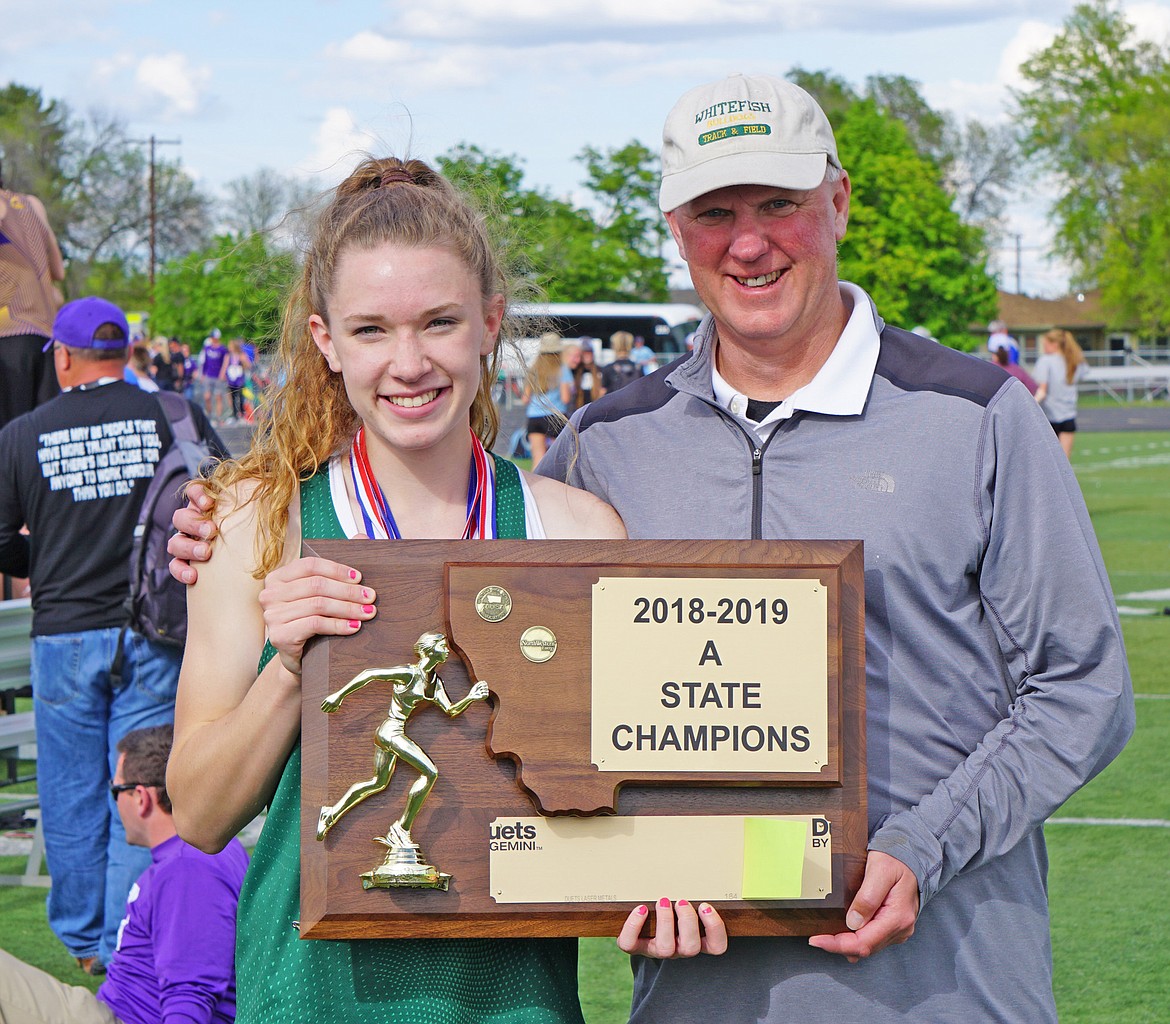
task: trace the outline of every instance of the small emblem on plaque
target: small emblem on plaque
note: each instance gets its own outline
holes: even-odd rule
[[[475,599],[475,607],[479,616],[487,622],[498,622],[506,619],[512,608],[512,600],[509,593],[500,586],[490,585],[480,590]]]
[[[541,663],[549,661],[555,654],[557,649],[557,638],[551,630],[543,626],[531,626],[522,633],[519,643],[521,652],[526,659],[535,663]]]

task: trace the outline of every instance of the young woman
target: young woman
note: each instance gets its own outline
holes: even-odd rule
[[[177,702],[175,743],[167,778],[183,838],[206,850],[219,849],[265,806],[270,808],[240,899],[236,955],[239,1024],[309,1019],[348,1024],[392,1020],[534,1022],[580,1021],[573,940],[425,940],[301,941],[298,937],[301,655],[312,635],[353,635],[375,614],[376,595],[350,566],[300,555],[302,536],[444,538],[497,536],[621,538],[625,530],[613,509],[586,493],[526,474],[488,455],[499,422],[491,397],[506,301],[505,281],[479,219],[447,182],[420,161],[370,160],[341,184],[319,221],[299,285],[287,305],[280,344],[281,384],[271,398],[271,411],[246,457],[220,466],[207,485],[221,539],[188,595],[189,631]],[[521,494],[523,512],[512,526],[478,514],[483,495]]]
[[[529,380],[521,400],[526,406],[527,428],[533,468],[538,465],[552,440],[556,438],[565,424],[570,411],[573,394],[572,372],[565,361],[565,346],[559,335],[550,332],[541,336],[539,352],[529,368]]]
[[[1086,367],[1082,350],[1071,333],[1065,330],[1053,329],[1041,337],[1042,353],[1032,371],[1038,387],[1033,395],[1040,404],[1055,432],[1066,455],[1070,457],[1075,442],[1077,401],[1077,383],[1084,374]]]

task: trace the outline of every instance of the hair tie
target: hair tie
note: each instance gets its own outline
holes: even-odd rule
[[[385,187],[391,184],[398,183],[408,183],[413,184],[414,180],[411,174],[403,168],[394,168],[383,172],[378,182],[378,187]]]

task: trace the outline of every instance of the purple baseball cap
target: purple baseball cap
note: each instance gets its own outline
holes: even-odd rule
[[[86,297],[69,302],[58,311],[53,325],[52,336],[42,350],[47,352],[55,342],[74,348],[89,348],[101,350],[114,350],[126,348],[129,344],[130,332],[127,318],[120,308],[106,300],[96,297]],[[94,336],[100,326],[110,322],[121,329],[122,339],[97,340]]]

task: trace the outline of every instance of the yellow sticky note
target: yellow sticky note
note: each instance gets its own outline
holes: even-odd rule
[[[743,899],[796,899],[801,897],[804,856],[807,839],[807,821],[749,817],[744,820],[744,851],[743,878],[741,895]]]

